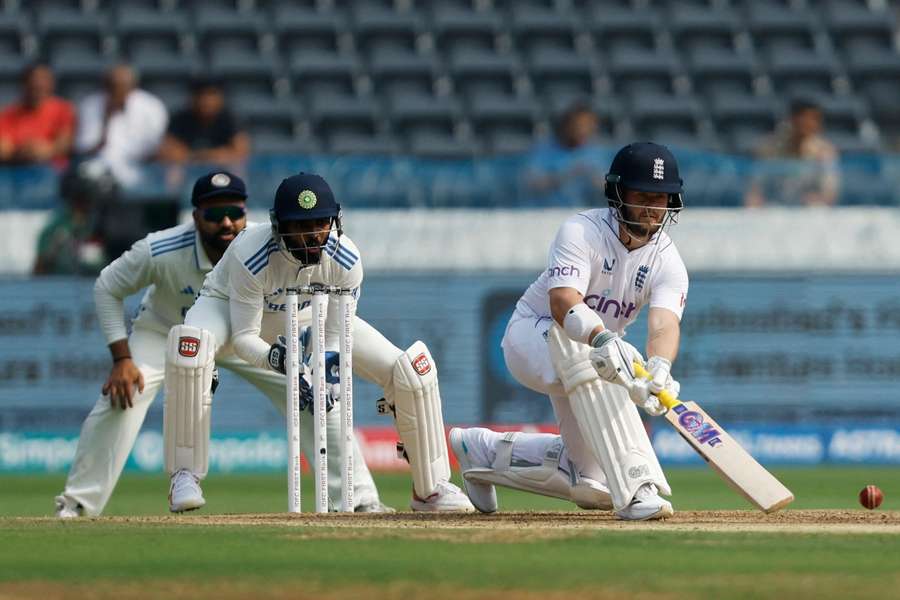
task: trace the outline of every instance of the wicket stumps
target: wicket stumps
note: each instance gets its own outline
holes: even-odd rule
[[[300,418],[300,382],[302,358],[299,343],[299,295],[311,296],[311,351],[309,365],[312,371],[313,406],[315,457],[308,457],[315,474],[316,512],[329,512],[327,432],[327,385],[325,373],[325,325],[330,297],[335,296],[339,299],[340,323],[339,364],[341,424],[340,431],[342,512],[353,512],[353,470],[353,433],[352,334],[355,297],[352,289],[314,284],[287,289],[286,330],[287,343],[286,372],[286,412],[288,447],[288,512],[301,513]]]

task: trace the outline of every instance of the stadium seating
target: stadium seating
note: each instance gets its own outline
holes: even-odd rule
[[[564,105],[577,98],[591,100],[603,120],[602,131],[616,141],[632,136],[737,153],[749,153],[758,137],[782,118],[789,99],[802,94],[820,98],[825,106],[829,133],[843,151],[892,150],[900,134],[900,55],[897,48],[897,9],[891,2],[861,0],[356,0],[22,0],[5,2],[0,17],[0,101],[14,98],[16,70],[38,57],[56,67],[62,93],[77,98],[95,87],[104,68],[118,60],[130,60],[140,69],[144,84],[174,108],[185,100],[184,81],[193,73],[208,72],[222,77],[239,114],[261,138],[260,148],[290,147],[291,135],[303,146],[346,152],[421,152],[425,155],[504,154],[524,150],[535,133],[547,132]],[[335,106],[321,100],[325,94],[342,98]],[[422,108],[421,98],[432,98],[433,112]]]

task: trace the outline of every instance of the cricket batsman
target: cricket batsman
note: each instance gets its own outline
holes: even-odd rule
[[[488,513],[498,510],[495,484],[569,500],[585,509],[613,510],[623,520],[661,519],[673,515],[672,505],[660,496],[672,494],[637,410],[638,405],[653,416],[666,412],[655,395],[665,388],[677,396],[679,385],[669,374],[679,346],[680,324],[688,289],[687,270],[665,228],[683,208],[682,183],[675,158],[666,147],[649,142],[629,144],[617,153],[606,176],[605,192],[610,207],[587,210],[564,221],[550,250],[548,267],[519,299],[501,342],[506,364],[513,376],[524,386],[550,396],[561,434],[501,433],[482,428],[452,429],[450,435],[451,446],[461,465],[466,492],[478,510]],[[649,305],[646,364],[640,352],[622,338],[644,305]],[[647,385],[631,387],[634,360],[646,365],[653,379]],[[583,345],[591,347],[583,355],[571,350]]]
[[[184,511],[204,503],[199,483],[207,473],[212,371],[215,357],[225,346],[254,368],[265,369],[284,382],[286,288],[318,284],[356,290],[357,298],[364,274],[359,249],[342,230],[341,211],[327,182],[317,175],[301,173],[284,179],[276,191],[269,225],[250,225],[233,243],[205,281],[200,297],[185,317],[184,324],[173,327],[168,338],[164,430],[167,469],[171,475],[170,507]],[[450,482],[449,455],[445,439],[436,366],[426,346],[420,340],[404,351],[396,347],[372,327],[356,317],[353,327],[353,365],[362,377],[382,387],[412,471],[413,488],[412,509],[418,511],[447,512],[471,512],[475,509],[464,493]],[[325,350],[335,352],[339,349],[340,316],[337,297],[331,296],[328,302],[325,330]],[[310,296],[300,295],[301,323],[310,321]],[[279,397],[286,397],[283,383]]]
[[[75,456],[63,493],[56,497],[56,513],[58,517],[96,516],[101,514],[116,484],[152,401],[163,384],[167,335],[172,326],[180,323],[193,304],[207,274],[246,225],[246,186],[239,176],[224,171],[210,173],[196,180],[192,194],[193,218],[190,223],[149,234],[102,271],[95,284],[95,300],[99,323],[108,341],[113,364],[110,374],[95,405],[83,424]],[[253,366],[235,356],[224,353],[215,359],[217,365],[231,370],[264,392],[280,411],[284,412],[284,378],[270,370]],[[357,510],[368,512],[390,510],[381,504],[371,476],[355,445],[357,471],[354,476]],[[147,287],[131,332],[128,336],[123,310],[123,299]],[[329,483],[333,494],[340,491],[340,458],[329,463]],[[313,455],[312,433],[303,435],[306,454]],[[329,415],[329,429],[340,430],[339,414]]]

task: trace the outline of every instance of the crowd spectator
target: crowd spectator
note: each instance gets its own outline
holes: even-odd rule
[[[110,170],[99,161],[94,160],[71,165],[61,176],[59,186],[62,203],[52,215],[49,222],[39,235],[36,262],[34,268],[34,274],[77,275],[97,275],[108,261],[102,235],[102,217],[105,207],[116,199],[117,184]]]
[[[745,205],[755,207],[770,203],[813,206],[830,206],[836,202],[840,185],[840,178],[838,166],[838,152],[834,145],[823,136],[823,114],[820,105],[811,99],[796,99],[790,104],[789,118],[776,129],[771,136],[764,139],[757,152],[759,163],[758,171],[745,198]]]
[[[145,161],[156,156],[168,123],[168,113],[162,101],[148,92],[138,88],[136,75],[131,67],[121,64],[112,68],[106,75],[105,90],[88,96],[80,103],[78,111],[78,125],[75,143],[75,151],[83,156],[100,158],[110,169],[120,184],[130,188],[140,182],[141,167]]]
[[[195,80],[192,84],[190,105],[174,115],[161,145],[159,154],[161,159],[167,162],[182,164],[194,163],[215,164],[232,168],[246,160],[250,150],[250,140],[248,134],[240,128],[234,116],[227,106],[221,84],[215,79],[204,78]]]
[[[530,151],[525,169],[525,183],[530,199],[529,204],[540,206],[585,206],[593,204],[598,193],[603,190],[605,169],[609,157],[596,142],[600,119],[587,103],[579,101],[571,105],[560,118],[552,138],[538,142]]]
[[[8,106],[0,114],[0,161],[5,163],[22,164],[50,163],[62,168],[71,150],[75,120],[74,110],[70,103],[54,95],[55,79],[51,70],[46,64],[36,63],[25,68],[21,76],[21,96],[19,100]]]

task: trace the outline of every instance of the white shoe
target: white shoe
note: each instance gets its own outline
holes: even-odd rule
[[[498,508],[498,503],[495,486],[491,484],[467,479],[465,474],[475,468],[491,467],[488,465],[475,465],[468,451],[467,441],[467,429],[459,428],[451,428],[449,436],[450,444],[453,452],[459,462],[465,491],[472,504],[482,513],[494,513]]]
[[[380,513],[384,514],[391,513],[395,513],[396,511],[393,507],[386,505],[379,500],[374,502],[357,505],[354,510],[355,513]]]
[[[671,503],[659,496],[657,487],[651,483],[647,483],[639,488],[636,493],[630,504],[615,514],[621,519],[639,521],[670,518],[674,513]]]
[[[64,519],[71,519],[83,516],[83,509],[80,504],[62,495],[55,497],[55,514],[57,518]]]
[[[203,498],[202,491],[199,485],[199,479],[186,469],[181,469],[172,475],[169,494],[169,508],[171,512],[178,513],[197,509],[205,505],[205,499]]]
[[[455,485],[447,481],[443,482],[439,482],[434,493],[424,499],[419,498],[414,492],[410,507],[413,511],[420,512],[462,512],[467,513],[476,511],[474,507],[467,496]]]

